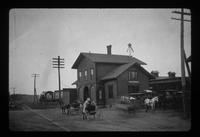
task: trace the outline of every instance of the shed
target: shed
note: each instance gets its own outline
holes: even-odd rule
[[[77,89],[75,88],[63,88],[62,93],[63,91],[63,95],[62,98],[64,103],[66,104],[70,104],[74,102],[76,99],[77,101]]]

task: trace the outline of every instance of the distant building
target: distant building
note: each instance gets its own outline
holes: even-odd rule
[[[150,86],[154,92],[155,93],[158,95],[160,95],[169,99],[170,97],[171,99],[168,108],[171,108],[178,109],[182,108],[183,104],[182,99],[183,96],[182,85],[181,77],[177,77],[176,78],[175,73],[168,72],[168,76],[160,77],[162,76],[155,77],[155,78],[150,80],[149,83]],[[186,88],[185,95],[186,111],[190,113],[191,111],[191,82],[189,77],[186,77]]]
[[[111,52],[111,44],[107,48],[107,54],[87,53],[80,53],[78,57],[74,63],[71,69],[77,69],[77,79],[74,83],[77,87],[78,95],[79,99],[84,101],[88,97],[96,101],[98,105],[104,105],[108,104],[112,102],[119,97],[124,95],[128,95],[130,93],[137,93],[149,88],[149,79],[153,77],[149,72],[144,69],[141,65],[145,65],[147,64],[134,57],[127,56],[123,55],[113,55]]]
[[[153,90],[159,92],[157,93],[172,92],[180,92],[182,89],[181,81],[181,77],[176,77],[175,74],[177,73],[173,72],[168,72],[168,76],[159,76],[159,75],[153,79],[152,78],[149,82],[149,84],[152,89]],[[187,76],[186,79],[186,90],[189,91],[191,90],[191,86],[190,82],[191,82],[189,78]]]

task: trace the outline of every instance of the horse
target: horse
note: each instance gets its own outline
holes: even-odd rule
[[[76,111],[81,112],[83,104],[81,102],[77,101],[76,101],[72,103],[71,106],[71,110],[75,110]]]
[[[70,111],[71,105],[70,104],[64,105],[64,103],[61,107],[62,111],[62,113],[66,113],[65,110],[66,108],[67,110],[67,115],[70,115]]]
[[[159,101],[157,95],[155,98],[154,96],[151,100],[150,98],[150,105],[152,110],[155,110],[156,103]]]
[[[155,110],[155,104],[159,101],[157,96],[155,97],[151,98],[153,99],[146,98],[144,102],[144,103],[146,107],[146,112],[151,108],[153,110]]]

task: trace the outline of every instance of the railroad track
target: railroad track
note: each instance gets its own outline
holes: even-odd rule
[[[65,127],[60,125],[60,124],[56,122],[51,119],[50,119],[47,117],[35,111],[26,105],[24,103],[22,107],[25,111],[26,110],[30,111],[36,114],[37,115],[38,115],[44,119],[45,119],[51,123],[52,124],[56,126],[65,131],[69,132],[70,130],[69,129]]]

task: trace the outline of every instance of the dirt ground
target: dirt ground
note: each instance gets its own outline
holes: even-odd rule
[[[163,111],[159,110],[154,112],[149,112],[147,113],[142,109],[130,114],[121,110],[115,108],[109,109],[107,108],[99,109],[95,119],[91,116],[90,116],[89,120],[82,120],[81,115],[77,114],[73,114],[69,116],[65,114],[62,114],[60,108],[56,108],[52,109],[40,109],[34,110],[33,109],[34,113],[29,110],[17,111],[9,111],[9,127],[11,131],[64,131],[59,127],[64,127],[71,131],[186,131],[190,130],[191,124],[190,120],[185,120],[181,118],[180,113],[169,110]],[[59,126],[51,123],[56,122]],[[46,117],[47,119],[43,118]]]
[[[10,111],[9,114],[9,129],[12,131],[65,131],[60,128],[52,124],[43,118],[38,115],[35,114],[30,111]]]

